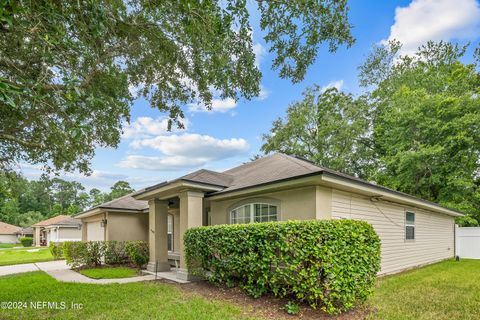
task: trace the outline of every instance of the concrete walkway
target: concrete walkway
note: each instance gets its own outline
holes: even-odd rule
[[[154,280],[156,278],[152,275],[115,279],[91,279],[75,271],[71,270],[64,260],[45,262],[25,264],[6,266],[0,266],[0,276],[2,276],[20,273],[36,271],[43,271],[45,272],[57,280],[63,282],[87,283],[100,284],[123,283],[128,283],[146,281]]]

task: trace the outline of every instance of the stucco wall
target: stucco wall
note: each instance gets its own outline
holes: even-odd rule
[[[123,241],[134,240],[139,240],[148,241],[148,213],[116,213],[109,212],[107,218],[107,240]]]
[[[18,239],[16,235],[9,235],[1,234],[0,237],[0,243],[18,243]]]
[[[409,268],[453,257],[454,253],[454,218],[450,216],[409,207],[380,201],[373,203],[367,198],[355,194],[333,190],[332,196],[332,218],[342,218],[364,220],[373,225],[381,240],[382,244],[381,248],[382,260],[380,274],[394,273]],[[415,240],[405,240],[405,213],[406,209],[415,213]]]
[[[316,202],[317,194],[317,189],[314,185],[310,187],[307,187],[284,191],[265,193],[259,193],[254,196],[237,198],[228,200],[214,200],[210,201],[210,206],[211,224],[226,224],[229,220],[229,211],[238,205],[242,204],[249,201],[266,200],[270,199],[274,202],[278,202],[280,207],[278,220],[300,220],[315,219],[317,208]]]

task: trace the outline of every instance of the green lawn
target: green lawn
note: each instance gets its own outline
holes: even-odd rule
[[[242,319],[242,310],[230,303],[210,301],[204,298],[192,295],[187,296],[178,289],[170,285],[151,282],[103,285],[90,284],[60,283],[43,272],[34,272],[23,274],[0,277],[0,301],[44,301],[66,303],[66,310],[45,309],[41,310],[31,308],[29,304],[25,310],[6,310],[0,307],[0,319],[156,319],[190,319],[194,320],[209,319]],[[71,303],[82,304],[82,309],[76,310],[71,308]]]
[[[78,272],[90,278],[99,279],[127,278],[137,276],[139,275],[137,270],[131,268],[125,267],[104,267],[100,268],[82,269]]]
[[[480,315],[480,260],[463,260],[459,262],[448,261],[401,274],[387,277],[379,280],[374,296],[370,301],[372,307],[379,310],[370,318],[375,319],[399,319],[403,320],[414,319],[433,319],[437,320],[446,319],[479,319]]]
[[[40,248],[30,247],[28,248],[17,248],[4,249],[0,250],[0,266],[7,265],[11,265],[29,263],[36,262],[49,261],[54,260],[48,248]],[[31,250],[36,250],[39,249],[39,251],[29,252]]]
[[[0,243],[0,248],[11,248],[20,246],[20,247],[23,245],[19,244],[4,243]]]

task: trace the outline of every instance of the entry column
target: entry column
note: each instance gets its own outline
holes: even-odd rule
[[[168,213],[168,201],[163,201],[156,199],[149,201],[149,262],[147,268],[150,271],[170,271],[170,265],[168,261],[167,233]]]
[[[183,238],[186,231],[190,228],[195,227],[202,226],[203,216],[203,201],[204,193],[196,191],[184,191],[179,194],[180,202],[180,251],[179,249],[180,257],[180,269],[177,277],[187,280],[192,279],[188,272],[185,259],[184,243]]]

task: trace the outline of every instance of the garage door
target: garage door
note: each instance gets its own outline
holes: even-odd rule
[[[16,235],[0,235],[0,243],[16,243],[18,242],[17,237]]]
[[[87,241],[101,241],[105,240],[104,237],[104,228],[101,227],[101,222],[99,221],[97,222],[88,222],[87,225]]]

